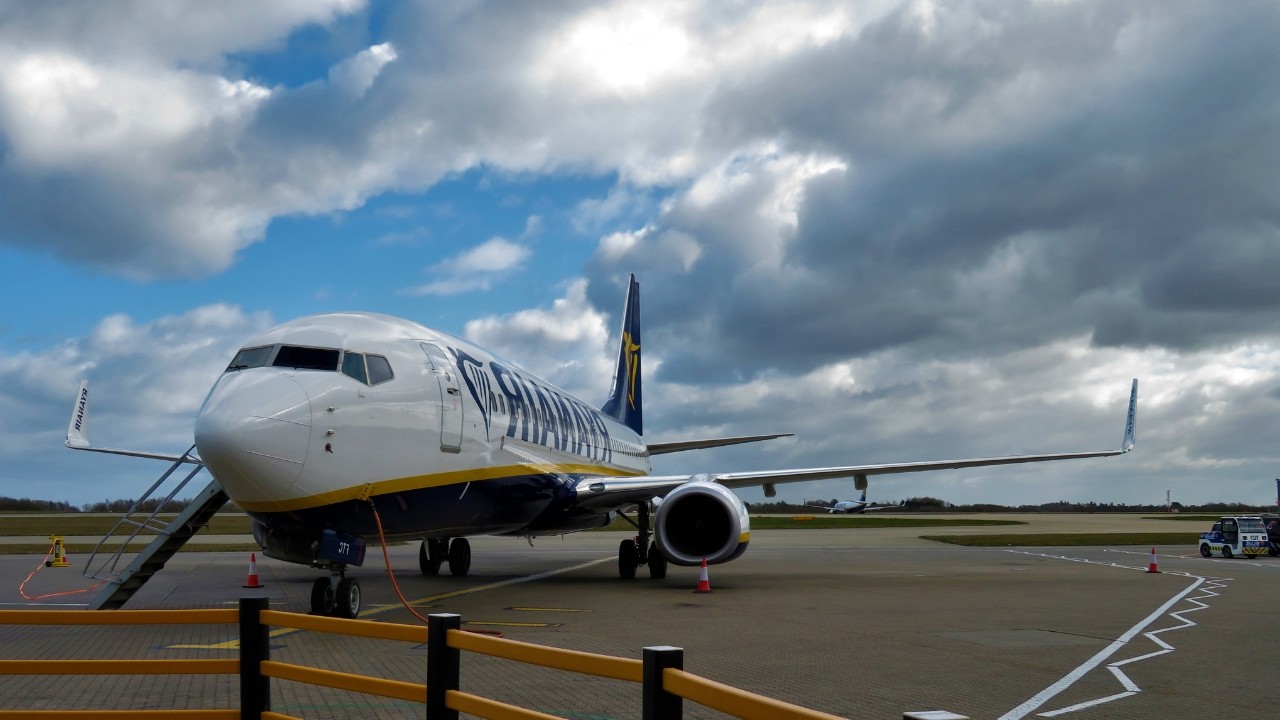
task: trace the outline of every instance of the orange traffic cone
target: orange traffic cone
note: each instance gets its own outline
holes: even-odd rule
[[[712,592],[709,582],[707,563],[705,558],[702,560],[698,585],[695,591],[697,593],[708,593]]]
[[[1154,546],[1151,550],[1151,554],[1148,568],[1145,572],[1149,573],[1161,573],[1157,566],[1157,558]]]
[[[251,557],[250,561],[248,574],[246,582],[242,587],[254,589],[264,587],[259,580],[256,567],[256,553],[251,553]]]

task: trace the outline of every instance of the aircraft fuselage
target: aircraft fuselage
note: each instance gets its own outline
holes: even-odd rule
[[[283,324],[248,342],[211,390],[197,417],[195,440],[201,458],[237,504],[264,525],[309,530],[328,528],[352,535],[377,535],[368,500],[375,502],[387,536],[446,537],[485,534],[551,534],[607,524],[610,513],[591,513],[575,507],[576,483],[584,476],[642,476],[650,470],[645,444],[633,430],[556,387],[470,343],[403,319],[367,313],[313,315]]]

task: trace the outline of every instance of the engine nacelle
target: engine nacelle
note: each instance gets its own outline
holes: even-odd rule
[[[656,511],[653,524],[655,541],[664,556],[672,563],[683,566],[700,565],[704,558],[708,564],[724,563],[737,558],[746,550],[750,536],[749,516],[744,504],[732,491],[701,476],[697,476],[689,482],[680,486],[665,496]]]

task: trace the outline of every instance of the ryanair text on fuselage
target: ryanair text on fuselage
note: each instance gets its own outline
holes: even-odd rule
[[[482,361],[459,349],[448,348],[471,395],[482,413],[487,434],[495,414],[506,413],[508,421],[504,436],[607,463],[613,460],[613,447],[607,426],[596,411],[579,401],[529,378],[514,369],[494,360]]]

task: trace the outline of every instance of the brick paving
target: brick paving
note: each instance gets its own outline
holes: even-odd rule
[[[1225,657],[1258,657],[1266,669],[1280,621],[1270,601],[1280,584],[1280,559],[1204,561],[1190,548],[1160,548],[1162,574],[1045,557],[1054,554],[1145,569],[1146,549],[1068,548],[1017,553],[999,549],[970,549],[902,541],[894,533],[844,530],[756,532],[751,549],[738,562],[710,568],[712,594],[696,594],[697,568],[673,568],[665,581],[618,581],[614,568],[615,534],[588,534],[538,541],[533,549],[514,539],[475,538],[472,576],[424,578],[416,573],[416,547],[392,549],[399,584],[408,597],[431,607],[423,612],[458,612],[468,622],[520,623],[498,626],[508,638],[637,659],[645,645],[669,644],[686,648],[686,668],[716,681],[850,718],[899,718],[905,710],[943,709],[977,718],[998,718],[1068,674],[1194,581],[1178,571],[1230,577],[1206,609],[1185,615],[1196,626],[1160,635],[1176,652],[1122,667],[1142,693],[1062,718],[1160,718],[1235,713],[1270,716],[1275,700],[1267,682],[1253,673],[1207,672]],[[8,677],[0,690],[0,707],[32,709],[236,707],[237,677]],[[0,627],[0,658],[234,658],[232,649],[176,647],[225,643],[236,635],[231,626]],[[640,717],[639,686],[463,654],[462,689],[575,720]],[[244,592],[267,593],[273,608],[304,612],[315,571],[258,557],[264,590],[242,590],[248,558],[235,553],[181,554],[130,602],[128,609],[228,607]],[[294,632],[273,638],[273,659],[415,682],[425,680],[425,648],[409,644]],[[422,718],[421,705],[275,680],[274,709],[305,718]],[[367,620],[416,623],[398,603],[376,552],[353,573],[364,585]],[[1123,691],[1113,674],[1101,666],[1037,711],[1057,709]],[[39,557],[0,556],[0,611],[23,606],[15,588]],[[45,569],[29,582],[28,592],[66,590],[86,582],[75,568]],[[479,587],[596,560],[597,564],[541,579],[488,589]],[[1160,649],[1140,634],[1112,659],[1135,657]],[[725,717],[686,702],[686,718]],[[1148,630],[1182,624],[1164,617]]]

